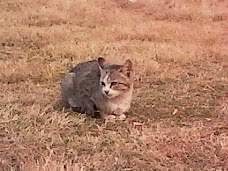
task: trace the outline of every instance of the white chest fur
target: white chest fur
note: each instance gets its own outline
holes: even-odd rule
[[[107,110],[112,113],[115,112],[119,113],[120,114],[127,112],[130,108],[131,103],[132,99],[132,93],[128,93],[130,94],[124,94],[126,95],[122,96],[117,99],[109,100],[106,105]]]

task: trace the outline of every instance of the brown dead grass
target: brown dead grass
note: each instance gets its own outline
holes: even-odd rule
[[[228,170],[228,164],[228,121],[228,51],[228,3],[224,0],[190,0],[159,1],[155,0],[139,0],[135,3],[131,3],[126,0],[107,1],[101,0],[52,0],[44,1],[36,0],[32,1],[26,0],[2,0],[0,4],[0,90],[0,170],[7,171],[25,171],[29,170],[40,171],[52,171],[102,170],[106,171],[121,170],[181,170],[185,171],[190,170]],[[134,62],[136,73],[135,97],[132,105],[132,109],[126,121],[114,123],[105,123],[98,119],[93,119],[67,111],[59,110],[58,104],[59,94],[59,82],[68,69],[82,61],[96,58],[98,56],[106,56],[110,60],[118,63],[128,58]]]

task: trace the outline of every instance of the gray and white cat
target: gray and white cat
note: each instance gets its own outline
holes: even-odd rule
[[[133,89],[134,75],[132,63],[130,60],[126,60],[123,65],[108,64],[104,58],[100,57],[99,56],[98,60],[94,60],[78,64],[77,66],[70,70],[70,72],[65,76],[61,82],[61,89],[62,99],[68,107],[71,107],[75,111],[88,114],[89,115],[94,115],[98,113],[102,118],[107,119],[114,118],[117,116],[123,119],[127,116],[125,114],[130,108],[132,99]]]

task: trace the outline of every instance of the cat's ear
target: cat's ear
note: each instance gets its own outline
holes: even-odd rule
[[[100,69],[104,69],[106,65],[106,61],[103,57],[99,57],[98,60],[99,67]]]
[[[120,67],[120,72],[121,72],[125,75],[130,78],[132,76],[133,70],[133,65],[131,61],[132,60],[127,59],[121,68]]]
[[[133,64],[132,64],[131,60],[127,59],[124,64],[123,67],[124,68],[128,70],[128,71],[132,71]]]

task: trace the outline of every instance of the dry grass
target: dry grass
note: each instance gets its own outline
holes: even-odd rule
[[[107,171],[154,170],[158,171],[173,170],[215,171],[228,169],[228,75],[228,3],[224,0],[181,0],[168,0],[164,1],[154,0],[139,0],[135,3],[130,3],[126,0],[50,0],[46,1],[42,0],[1,0],[0,5],[0,116],[0,170],[7,171],[26,171],[30,170],[39,171],[83,171],[102,170]],[[126,121],[114,123],[105,123],[98,119],[87,118],[71,112],[58,109],[59,89],[59,82],[68,69],[80,62],[98,57],[104,56],[113,61],[120,62],[128,58],[134,61],[136,73],[135,97],[133,102],[132,109]]]

